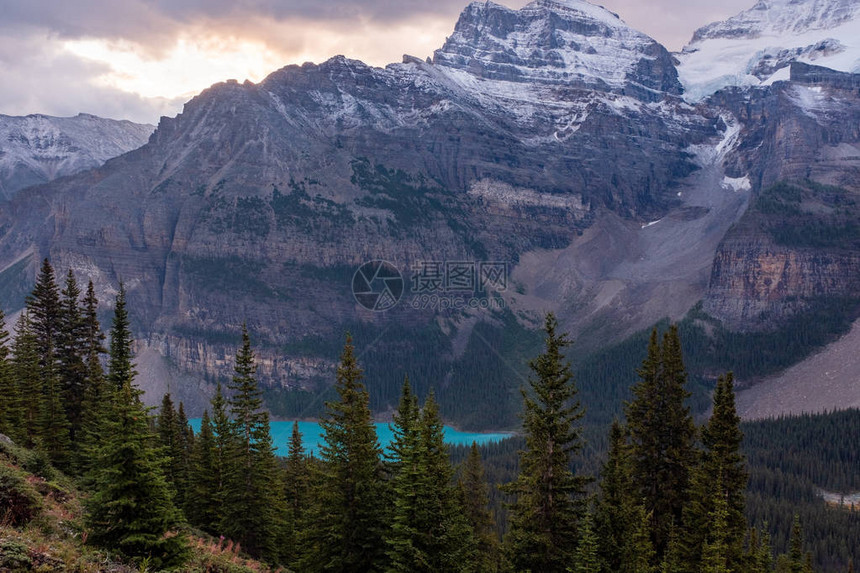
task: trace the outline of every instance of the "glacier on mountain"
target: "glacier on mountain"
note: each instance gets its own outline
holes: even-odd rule
[[[855,0],[760,0],[752,8],[722,22],[713,23],[696,31],[690,43],[676,56],[679,62],[678,71],[688,101],[699,101],[724,87],[769,85],[777,81],[788,79],[788,67],[793,60],[853,73],[860,72],[860,3]]]

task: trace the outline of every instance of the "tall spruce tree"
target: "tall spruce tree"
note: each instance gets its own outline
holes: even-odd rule
[[[735,405],[732,373],[718,378],[713,398],[713,413],[702,429],[702,443],[705,448],[700,457],[700,463],[692,474],[690,499],[684,509],[683,516],[685,530],[683,548],[686,571],[695,571],[700,568],[703,550],[717,496],[713,493],[714,480],[718,480],[722,488],[720,499],[725,501],[726,520],[723,542],[726,546],[729,569],[739,570],[745,562],[743,546],[747,528],[744,512],[747,474],[741,448],[743,437]]]
[[[110,413],[104,422],[107,433],[96,454],[96,461],[92,466],[89,481],[93,488],[93,494],[87,501],[87,525],[92,542],[108,547],[136,560],[146,560],[153,568],[166,569],[180,565],[188,556],[187,538],[180,534],[171,534],[180,521],[179,513],[175,508],[163,469],[166,460],[160,455],[155,434],[151,431],[148,413],[140,399],[142,392],[133,385],[134,371],[132,360],[131,336],[124,336],[123,330],[127,328],[127,316],[118,312],[114,319],[111,340],[113,375],[115,380],[123,380],[123,385],[113,396]],[[124,297],[122,287],[117,298],[117,308],[124,311]]]
[[[799,515],[795,513],[793,521],[791,535],[789,542],[789,551],[787,555],[789,568],[790,573],[806,573],[806,562],[803,547],[804,541],[803,536],[803,532]]]
[[[386,453],[395,476],[395,480],[400,471],[416,448],[419,440],[420,412],[417,396],[413,393],[408,376],[405,376],[398,408],[393,417],[393,422],[390,426],[392,434],[392,439],[388,449],[390,453]]]
[[[310,502],[310,493],[311,481],[309,462],[303,443],[298,423],[294,421],[288,448],[288,455],[285,463],[284,476],[286,505],[284,546],[283,550],[286,564],[294,569],[299,562],[299,532],[307,526],[307,515]]]
[[[282,489],[270,433],[268,413],[262,409],[262,393],[257,384],[255,359],[247,329],[243,323],[242,332],[242,344],[236,355],[235,372],[229,387],[232,392],[229,402],[232,418],[234,442],[228,452],[228,463],[231,468],[225,490],[223,531],[232,539],[240,542],[248,553],[274,563],[279,559],[278,540],[283,527],[281,521],[283,512]]]
[[[13,366],[10,359],[10,353],[9,342],[10,336],[6,326],[4,313],[0,308],[0,433],[10,436],[13,440],[23,440],[24,405],[22,401],[19,385],[14,375]]]
[[[185,492],[187,492],[192,452],[195,436],[185,411],[183,402],[180,401],[177,411],[177,426],[179,431],[178,438],[178,451],[180,456],[175,479],[177,484],[177,490],[178,494],[177,503],[178,507],[184,507],[185,503]]]
[[[225,521],[225,508],[228,484],[234,479],[232,475],[235,471],[232,454],[238,448],[233,428],[227,412],[227,405],[220,382],[211,401],[212,417],[205,411],[198,437],[194,440],[190,471],[188,495],[186,501],[186,511],[189,521],[212,535],[222,535]]]
[[[496,532],[495,520],[489,508],[489,486],[487,482],[479,448],[477,444],[473,441],[461,471],[460,486],[462,493],[464,511],[468,522],[472,529],[477,551],[476,560],[476,571],[493,572],[499,570],[499,541]]]
[[[702,550],[701,562],[696,570],[705,573],[729,573],[735,570],[730,567],[730,554],[731,550],[728,537],[728,504],[720,476],[719,472],[711,494],[712,500],[710,504],[711,509],[706,537]]]
[[[132,344],[133,340],[128,313],[126,306],[126,292],[124,283],[120,282],[119,291],[115,300],[115,309],[111,332],[110,333],[108,369],[108,380],[113,390],[120,391],[128,383],[130,384],[137,373],[134,369]]]
[[[184,511],[187,520],[192,524],[210,533],[216,533],[216,524],[220,524],[220,513],[213,498],[218,490],[218,470],[216,464],[216,449],[214,433],[208,410],[205,410],[202,417],[200,428],[193,445],[190,460],[188,486],[186,491]]]
[[[582,524],[575,565],[573,568],[574,573],[600,573],[601,569],[601,564],[598,552],[598,539],[594,529],[594,524],[592,514],[587,514]]]
[[[387,528],[387,494],[380,457],[381,453],[371,415],[368,394],[362,382],[362,372],[355,356],[352,340],[348,335],[338,368],[335,387],[339,400],[326,403],[326,412],[320,423],[323,431],[320,471],[315,480],[315,502],[310,525],[302,536],[303,554],[299,570],[311,572],[324,571],[351,573],[382,571],[385,567],[385,548],[383,534]]]
[[[751,528],[749,534],[749,540],[747,556],[747,564],[746,569],[751,573],[770,573],[772,570],[773,558],[770,537],[766,526],[760,531],[755,528]]]
[[[107,382],[100,357],[108,352],[104,346],[105,335],[102,331],[98,317],[98,300],[95,295],[93,283],[89,281],[83,304],[83,312],[84,352],[86,368],[86,381],[81,409],[81,429],[78,437],[77,458],[75,466],[78,473],[85,476],[90,468],[95,452],[100,446],[105,435],[105,422],[110,414],[110,408],[113,398],[113,389]]]
[[[65,285],[61,293],[59,327],[57,341],[58,371],[65,409],[69,424],[69,432],[74,451],[77,452],[83,421],[83,404],[85,397],[88,373],[86,363],[86,327],[79,300],[81,293],[74,275],[70,268],[66,277]]]
[[[418,522],[420,496],[425,492],[420,483],[424,477],[420,474],[421,416],[417,398],[413,393],[408,378],[404,380],[398,409],[394,416],[391,428],[393,439],[389,448],[392,471],[392,504],[391,527],[385,538],[390,571],[409,571],[417,569],[426,570],[429,566],[429,559],[419,537],[422,533],[420,528],[423,524]]]
[[[601,470],[600,492],[596,503],[594,520],[598,541],[598,552],[600,556],[603,571],[615,573],[633,573],[631,555],[633,550],[632,543],[637,524],[634,518],[637,502],[633,493],[634,489],[631,476],[629,447],[625,428],[615,419],[610,429],[608,458]]]
[[[509,530],[505,540],[505,553],[512,566],[519,571],[547,572],[564,571],[573,562],[578,544],[578,526],[585,512],[585,488],[589,480],[584,476],[575,475],[570,469],[571,460],[583,447],[581,419],[585,413],[576,399],[577,391],[569,365],[562,352],[570,343],[566,334],[557,333],[558,323],[551,312],[545,319],[546,350],[529,364],[534,374],[529,380],[530,390],[522,389],[524,404],[523,423],[527,448],[520,453],[520,473],[515,481],[504,486],[504,491],[517,498],[510,508]]]
[[[87,525],[91,541],[137,560],[147,559],[151,566],[161,569],[180,565],[187,556],[187,542],[183,535],[168,535],[179,525],[180,517],[172,502],[171,494],[162,469],[166,460],[158,454],[154,436],[150,430],[147,413],[139,398],[139,391],[126,382],[124,388],[116,394],[111,415],[105,425],[109,433],[98,452],[89,481],[92,485],[93,494],[87,501]]]
[[[200,524],[203,528],[213,534],[218,533],[225,521],[225,515],[224,506],[226,502],[228,485],[233,479],[234,467],[232,453],[238,448],[236,444],[237,440],[227,409],[227,402],[223,395],[222,386],[218,383],[211,403],[212,409],[212,424],[214,440],[214,460],[213,479],[214,487],[209,491],[213,514],[218,516],[218,520],[208,525]]]
[[[474,540],[453,481],[453,471],[444,441],[443,426],[434,396],[431,391],[422,410],[415,434],[417,438],[413,447],[405,446],[402,450],[393,488],[394,510],[391,533],[387,540],[389,547],[390,570],[403,572],[472,571],[476,565]],[[407,417],[400,413],[401,424]],[[409,434],[408,428],[402,428],[404,434]],[[407,394],[408,385],[404,385],[404,394]],[[408,395],[401,402],[408,404]]]
[[[637,490],[637,497],[644,501],[646,514],[651,518],[650,529],[655,552],[655,565],[662,561],[671,530],[681,523],[683,509],[688,499],[690,475],[697,460],[695,446],[696,430],[690,411],[685,402],[690,395],[686,388],[686,375],[677,327],[673,325],[664,335],[661,347],[655,328],[650,337],[647,356],[638,372],[640,379],[632,388],[634,399],[626,405],[626,416],[631,438],[631,458],[632,478]]]
[[[650,531],[652,520],[650,516],[642,505],[637,505],[634,514],[634,522],[636,525],[632,540],[632,550],[627,563],[629,570],[638,573],[657,573],[660,568],[654,564],[657,560],[656,553],[652,541],[652,536]]]
[[[170,393],[168,392],[163,397],[161,409],[156,420],[156,429],[160,444],[167,459],[167,463],[164,469],[167,481],[171,488],[176,506],[180,508],[184,507],[185,481],[185,470],[186,454],[184,446],[184,430],[180,424]]]
[[[12,346],[12,371],[17,383],[22,405],[21,412],[23,419],[23,423],[20,434],[23,440],[23,445],[33,448],[39,440],[39,416],[42,409],[43,396],[42,392],[39,353],[35,334],[32,327],[28,312],[24,309],[16,323],[15,330],[15,335]]]
[[[53,464],[63,469],[68,467],[70,446],[69,425],[64,406],[60,375],[59,349],[62,314],[58,287],[55,280],[54,271],[49,261],[45,259],[40,270],[36,283],[31,295],[27,299],[27,307],[32,323],[39,360],[39,376],[41,383],[41,407],[38,417],[38,446],[46,453]]]

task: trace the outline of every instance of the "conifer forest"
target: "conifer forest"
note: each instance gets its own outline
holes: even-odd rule
[[[566,352],[571,342],[551,313],[545,316],[542,351],[529,362],[528,385],[522,388],[521,432],[514,438],[480,447],[448,447],[443,440],[443,422],[432,390],[419,397],[406,377],[391,425],[395,439],[383,449],[376,435],[361,363],[347,333],[335,378],[336,399],[328,402],[321,423],[325,442],[317,456],[307,454],[295,423],[286,458],[277,456],[257,379],[254,348],[247,328],[238,339],[232,380],[218,388],[195,433],[182,406],[165,393],[160,409],[146,409],[135,381],[135,361],[125,289],[119,285],[108,335],[102,330],[92,283],[82,288],[71,271],[60,281],[46,259],[24,310],[12,328],[0,320],[0,468],[0,522],[5,530],[33,527],[43,511],[32,484],[53,483],[54,494],[80,499],[79,543],[111,551],[118,563],[148,571],[231,571],[235,564],[202,564],[192,556],[204,544],[227,545],[259,570],[317,572],[464,572],[689,573],[849,571],[860,540],[860,521],[851,507],[828,507],[809,491],[809,482],[843,491],[858,487],[857,450],[837,437],[860,425],[858,412],[842,412],[840,420],[815,416],[742,424],[736,410],[732,372],[725,372],[716,381],[709,418],[698,425],[691,414],[681,339],[676,325],[651,333],[630,399],[605,433],[605,448],[588,448],[582,422],[585,410]],[[4,556],[3,571],[31,570],[18,564]]]

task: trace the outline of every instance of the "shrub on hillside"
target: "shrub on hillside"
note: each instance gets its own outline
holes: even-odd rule
[[[16,527],[20,527],[33,519],[41,510],[41,497],[37,491],[26,479],[26,475],[21,471],[10,466],[0,465],[0,509],[0,523]]]

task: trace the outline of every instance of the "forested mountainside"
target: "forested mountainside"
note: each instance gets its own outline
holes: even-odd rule
[[[586,407],[566,355],[571,342],[550,312],[545,318],[542,349],[529,363],[530,376],[522,392],[522,437],[485,449],[491,482],[487,483],[479,449],[473,444],[464,463],[455,472],[434,393],[420,400],[406,376],[392,424],[393,441],[384,451],[376,437],[365,376],[349,335],[337,368],[334,399],[326,403],[321,422],[324,434],[319,456],[307,454],[296,422],[285,461],[276,458],[249,334],[243,326],[232,379],[217,390],[194,433],[183,406],[166,393],[156,417],[143,405],[136,381],[132,336],[124,287],[117,294],[107,350],[98,319],[98,301],[90,281],[83,296],[72,273],[61,288],[46,261],[12,338],[0,313],[0,475],[0,566],[10,570],[64,571],[195,570],[257,571],[287,566],[297,571],[416,570],[439,571],[582,571],[588,573],[653,570],[772,572],[838,570],[851,566],[857,521],[853,506],[856,457],[851,439],[857,412],[740,426],[731,372],[718,376],[710,416],[700,425],[693,418],[679,326],[651,332],[628,401],[601,445],[583,423]],[[790,535],[787,549],[776,557],[775,550]]]

